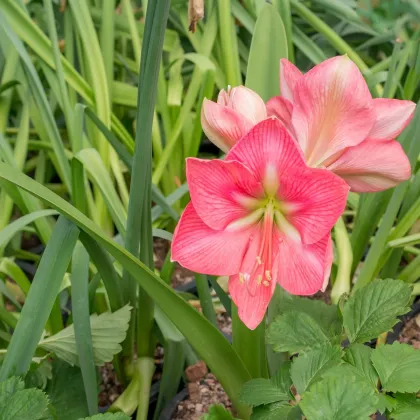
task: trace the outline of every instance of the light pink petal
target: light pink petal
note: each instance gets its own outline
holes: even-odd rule
[[[296,83],[302,78],[302,74],[298,68],[286,59],[280,59],[280,82],[281,96],[288,100],[293,102],[293,94]]]
[[[280,286],[290,293],[296,295],[311,295],[322,289],[326,275],[330,273],[331,263],[329,247],[330,235],[328,234],[320,241],[310,245],[299,244],[289,241],[283,241],[279,246],[279,253],[276,261],[276,265],[273,271]]]
[[[229,280],[229,291],[233,301],[238,308],[238,314],[243,323],[251,330],[255,329],[263,319],[265,312],[275,290],[276,282],[274,278],[269,282],[267,286],[257,279],[259,275],[264,276],[264,266],[261,264],[255,272],[256,259],[262,238],[261,232],[255,231],[247,251],[240,269],[240,273],[254,273],[249,277],[245,276],[241,279],[239,275],[231,276]]]
[[[254,174],[258,180],[262,181],[266,174],[267,167],[271,167],[275,168],[279,179],[284,172],[294,168],[304,170],[306,166],[303,159],[302,153],[298,145],[278,119],[274,118],[269,118],[259,123],[233,147],[226,157],[226,160],[236,160],[242,163],[250,169]]]
[[[357,146],[349,148],[333,163],[327,168],[344,179],[354,192],[372,192],[384,190],[395,186],[399,183],[409,179],[411,175],[411,167],[408,159],[400,144],[396,141],[366,140]]]
[[[223,230],[231,223],[239,219],[245,217],[251,212],[245,208],[243,203],[249,198],[259,198],[263,196],[263,190],[261,185],[247,168],[239,162],[235,161],[209,160],[205,160],[194,158],[188,158],[186,167],[187,179],[192,202],[196,211],[201,219],[211,228],[217,230]]]
[[[303,244],[311,244],[320,240],[328,234],[345,209],[349,187],[342,179],[325,169],[308,169],[308,170],[286,176],[282,180],[278,195],[280,200],[286,203],[286,211],[285,216],[290,223],[299,231]]]
[[[292,120],[297,139],[303,150],[308,165],[315,167],[320,165],[328,158],[344,148],[356,145],[365,139],[372,127],[375,119],[373,108],[373,100],[363,77],[356,65],[346,56],[339,56],[327,60],[316,66],[307,73],[297,82],[294,91],[293,113]]]
[[[249,236],[249,232],[244,231],[238,232],[234,232],[216,231],[210,228],[200,219],[191,203],[189,203],[186,207],[176,228],[172,242],[171,255],[172,260],[177,262],[187,269],[197,272],[214,275],[230,275],[238,273],[243,257],[248,246]]]
[[[244,135],[252,128],[254,124],[244,116],[225,106],[222,106],[209,100],[205,99],[203,103],[201,117],[202,127],[209,140],[222,150],[226,152]]]
[[[270,118],[270,116],[274,116],[278,118],[289,131],[293,130],[292,125],[292,117],[293,107],[292,103],[288,100],[280,96],[277,96],[272,98],[268,101],[266,105],[267,109],[267,114]]]
[[[379,140],[388,140],[396,138],[408,124],[413,117],[416,105],[414,102],[405,100],[389,99],[379,98],[373,100],[373,104],[376,118],[374,125],[369,134],[369,138]]]
[[[239,86],[230,89],[228,92],[223,91],[219,92],[218,103],[226,106],[245,117],[254,125],[267,117],[266,108],[264,102],[260,96],[249,88],[243,86]]]

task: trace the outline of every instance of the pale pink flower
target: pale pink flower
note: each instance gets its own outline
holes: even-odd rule
[[[239,317],[250,329],[254,329],[262,320],[277,283],[291,293],[301,295],[312,295],[325,286],[332,263],[332,254],[330,230],[345,208],[349,187],[343,180],[328,170],[309,168],[304,162],[300,148],[276,118],[269,118],[259,123],[232,148],[224,160],[204,160],[193,158],[187,159],[187,179],[192,200],[187,206],[175,231],[172,244],[172,259],[188,269],[206,274],[231,276],[229,282],[229,290],[233,300],[238,307]]]
[[[311,167],[327,168],[346,180],[355,192],[370,192],[383,190],[394,186],[410,177],[411,171],[408,159],[399,143],[394,140],[410,122],[416,106],[412,101],[390,99],[373,99],[362,75],[356,65],[346,56],[339,56],[327,60],[316,66],[304,75],[291,63],[285,59],[281,59],[280,81],[282,96],[273,98],[267,104],[268,115],[278,117],[301,146],[307,163]]]
[[[222,90],[219,94],[217,103],[204,99],[202,108],[201,119],[203,130],[209,139],[221,149],[226,152],[257,123],[267,118],[267,113],[264,101],[253,91],[243,86],[230,88],[226,91]]]

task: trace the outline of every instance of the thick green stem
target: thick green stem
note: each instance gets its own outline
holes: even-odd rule
[[[343,219],[340,216],[334,228],[335,238],[338,254],[338,269],[336,279],[331,292],[332,303],[337,304],[339,299],[342,294],[350,292],[351,286],[351,272],[353,257],[351,245],[346,226]]]

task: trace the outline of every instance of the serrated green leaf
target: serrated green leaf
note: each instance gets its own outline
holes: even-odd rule
[[[41,362],[37,362],[33,361],[30,366],[30,368],[26,375],[24,379],[26,388],[38,388],[43,390],[47,385],[48,380],[52,378],[52,367],[51,363],[47,360],[41,360]]]
[[[278,419],[287,420],[301,420],[302,416],[302,412],[298,406],[293,406],[287,403],[283,402],[278,402],[254,408],[253,412],[251,416],[251,420],[280,420]]]
[[[415,395],[396,395],[396,397],[394,400],[396,404],[395,408],[390,415],[390,418],[396,420],[420,420],[420,399],[417,399]]]
[[[323,373],[324,373],[331,368],[338,365],[341,361],[342,351],[340,346],[323,346],[315,350],[308,351],[307,353],[302,353],[296,358],[294,360],[291,367],[291,375],[292,381],[295,386],[298,393],[302,394],[313,384],[322,378]]]
[[[291,311],[276,317],[267,329],[267,343],[272,345],[274,351],[283,352],[296,352],[319,345],[323,343],[328,343],[330,339],[325,332],[313,318],[305,313],[295,311]]]
[[[420,390],[420,351],[415,349],[407,344],[401,344],[396,342],[391,345],[384,345],[379,347],[372,352],[371,360],[375,368],[379,375],[383,389],[387,391],[404,393],[417,392]]]
[[[0,407],[0,420],[42,420],[48,413],[48,407],[49,401],[47,395],[38,389],[32,388],[33,389],[20,390],[9,397]]]
[[[14,376],[4,381],[0,382],[0,407],[4,405],[11,396],[17,392],[23,390],[25,385],[21,378],[16,376]]]
[[[126,306],[112,313],[110,312],[99,315],[94,314],[90,317],[91,321],[92,341],[94,353],[95,364],[100,366],[107,362],[112,361],[113,356],[121,350],[120,344],[125,338],[130,318],[131,306]],[[79,361],[74,331],[74,325],[70,326],[56,334],[40,342],[39,347],[55,353],[57,356],[71,365],[78,365]]]
[[[311,390],[303,394],[300,406],[305,416],[310,420],[368,420],[370,415],[375,412],[378,399],[373,389],[365,381],[361,381],[354,378],[329,376],[318,382],[311,387]]]
[[[329,336],[333,336],[341,334],[342,326],[338,314],[338,309],[336,305],[328,305],[323,301],[311,299],[293,295],[281,290],[278,299],[276,299],[276,313],[281,314],[292,311],[296,311],[305,313],[313,318]]]
[[[121,412],[117,413],[113,413],[97,414],[93,416],[89,417],[85,417],[84,419],[78,419],[81,420],[130,420],[130,417],[125,414]]]
[[[49,383],[47,390],[51,403],[58,413],[59,420],[71,420],[83,418],[89,415],[81,370],[77,367],[73,367],[57,358],[53,363],[53,378]]]
[[[267,379],[259,378],[250,381],[245,384],[240,393],[240,401],[250,406],[256,406],[264,404],[267,404],[279,401],[287,401],[291,398],[288,392],[284,392],[280,389],[275,386],[272,381]]]
[[[408,306],[411,294],[411,287],[399,280],[388,280],[377,280],[358,290],[347,302],[344,307],[343,319],[345,329],[351,342],[365,342],[380,335],[380,334],[390,330],[398,321],[397,316],[404,314],[410,310]]]
[[[351,365],[355,374],[360,377],[366,379],[370,383],[376,388],[378,380],[378,375],[373,366],[371,361],[372,349],[362,344],[353,344],[346,350],[343,359],[347,364]]]
[[[379,392],[378,397],[378,403],[377,407],[378,411],[383,415],[386,411],[391,412],[396,408],[397,404],[396,399],[388,395]]]
[[[292,384],[290,373],[291,364],[290,360],[282,363],[280,367],[271,379],[271,382],[279,389],[285,394],[289,394],[292,399],[292,397],[290,389]]]
[[[232,414],[221,405],[213,405],[209,408],[209,412],[202,416],[201,420],[238,420],[232,416]]]

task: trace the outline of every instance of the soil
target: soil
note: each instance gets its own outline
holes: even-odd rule
[[[420,315],[417,315],[407,321],[403,327],[398,339],[398,341],[402,343],[406,343],[412,345],[415,349],[420,349]]]
[[[100,389],[98,401],[99,403],[99,407],[107,407],[113,403],[121,394],[123,390],[123,386],[119,383],[112,363],[107,363],[101,367],[100,372],[101,380],[100,385]]]

